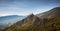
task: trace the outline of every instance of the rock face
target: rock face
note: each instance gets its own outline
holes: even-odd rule
[[[60,7],[56,7],[58,8],[53,8],[53,9],[47,12],[43,13],[41,13],[45,15],[40,16],[41,14],[40,15],[36,16],[32,14],[28,16],[24,19],[14,24],[10,27],[5,30],[6,31],[60,31]],[[43,17],[43,18],[42,19],[42,17]]]

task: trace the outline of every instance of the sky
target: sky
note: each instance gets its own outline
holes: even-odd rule
[[[45,12],[55,7],[60,7],[60,0],[0,0],[0,16],[15,15],[17,15],[26,16],[32,13],[36,15],[37,14]]]

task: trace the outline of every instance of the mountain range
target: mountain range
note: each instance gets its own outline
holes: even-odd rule
[[[20,20],[9,27],[2,31],[60,31],[60,7],[55,7],[57,8],[54,8],[46,12],[39,14],[36,15],[32,14],[31,14],[25,18],[21,20]]]

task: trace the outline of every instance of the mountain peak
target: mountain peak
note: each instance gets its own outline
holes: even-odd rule
[[[32,14],[28,15],[28,17],[33,17],[34,16],[33,12]]]

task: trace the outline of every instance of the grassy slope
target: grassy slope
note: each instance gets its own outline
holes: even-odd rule
[[[6,30],[9,31],[60,31],[60,17],[55,17],[57,18],[53,18],[51,21],[51,19],[49,20],[45,23],[43,23],[45,20],[47,20],[47,19],[43,19],[42,22],[42,24],[38,23],[37,21],[36,23],[34,18],[32,22],[28,22],[24,24],[23,24],[20,26],[11,27],[8,29]],[[39,22],[40,22],[40,21],[39,20]]]

